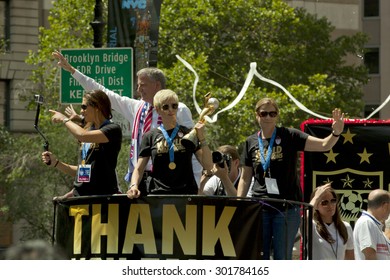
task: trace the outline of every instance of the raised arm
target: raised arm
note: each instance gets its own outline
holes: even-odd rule
[[[101,90],[106,93],[110,100],[112,108],[113,109],[124,116],[128,121],[132,123],[133,119],[133,115],[135,115],[134,103],[141,102],[126,96],[122,96],[98,83],[97,81],[87,76],[80,72],[70,64],[62,54],[58,51],[54,51],[52,54],[58,61],[57,65],[67,71],[71,73],[74,79],[78,81],[85,91],[97,90]]]
[[[327,151],[331,149],[337,142],[344,128],[344,113],[341,112],[341,110],[336,108],[332,112],[333,119],[332,128],[332,132],[330,135],[323,139],[312,136],[310,136],[307,138],[304,150],[307,151]]]
[[[55,123],[64,123],[64,124],[69,131],[77,140],[81,142],[98,143],[105,143],[109,142],[109,140],[105,134],[100,130],[99,129],[95,130],[86,130],[70,120],[70,119],[66,118],[63,114],[54,110],[49,110],[53,115],[51,120]]]
[[[207,141],[204,134],[204,128],[205,124],[201,122],[199,122],[195,124],[195,127],[197,135],[197,136],[200,142],[201,149],[198,150],[195,155],[198,160],[201,164],[204,170],[211,170],[213,167],[212,157],[210,149],[209,149]]]

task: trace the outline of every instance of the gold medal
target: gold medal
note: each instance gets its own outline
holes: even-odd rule
[[[176,164],[174,162],[170,162],[169,165],[169,169],[174,170],[176,168]]]

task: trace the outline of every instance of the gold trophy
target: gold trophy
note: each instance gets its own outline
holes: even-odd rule
[[[199,122],[205,123],[203,122],[207,121],[205,120],[205,116],[212,114],[218,107],[219,105],[219,101],[215,98],[211,98],[211,94],[210,92],[205,95],[204,100],[204,108],[201,112],[199,118]],[[196,130],[194,127],[191,131],[182,138],[181,143],[186,149],[193,150],[197,147],[199,140],[197,136]]]

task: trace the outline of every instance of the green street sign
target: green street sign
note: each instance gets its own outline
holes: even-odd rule
[[[102,48],[100,49],[62,49],[61,52],[70,64],[81,72],[105,87],[123,96],[132,97],[133,85],[133,52],[132,48]],[[82,87],[72,76],[68,71],[61,69],[60,103],[65,104],[76,104],[81,103],[84,92]]]

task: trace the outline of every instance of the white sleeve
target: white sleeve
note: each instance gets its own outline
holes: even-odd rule
[[[184,104],[180,102],[179,101],[179,105],[177,115],[177,120],[178,124],[184,126],[188,128],[192,128],[194,125],[194,123],[192,119],[192,115],[191,112],[188,107]]]
[[[358,236],[360,244],[359,243],[360,248],[359,248],[361,252],[366,248],[372,248],[376,251],[377,250],[376,245],[376,240],[374,240],[374,235],[370,232],[375,232],[375,228],[372,227],[376,225],[367,220],[365,220],[361,225],[359,228],[359,232]]]
[[[217,176],[213,175],[206,183],[203,190],[203,194],[206,195],[210,195],[208,196],[214,195],[217,188],[218,187],[219,179]]]
[[[348,235],[348,239],[346,245],[346,249],[348,250],[352,250],[354,249],[353,232],[352,228],[350,224],[344,221],[344,223],[346,227]]]
[[[106,88],[93,79],[87,76],[77,70],[71,75],[75,78],[86,91],[95,90],[99,89],[106,93],[110,100],[113,111],[114,110],[121,114],[125,119],[129,121],[132,126],[133,120],[137,110],[140,105],[141,105],[142,101],[130,98],[125,96],[121,96],[113,91]]]

